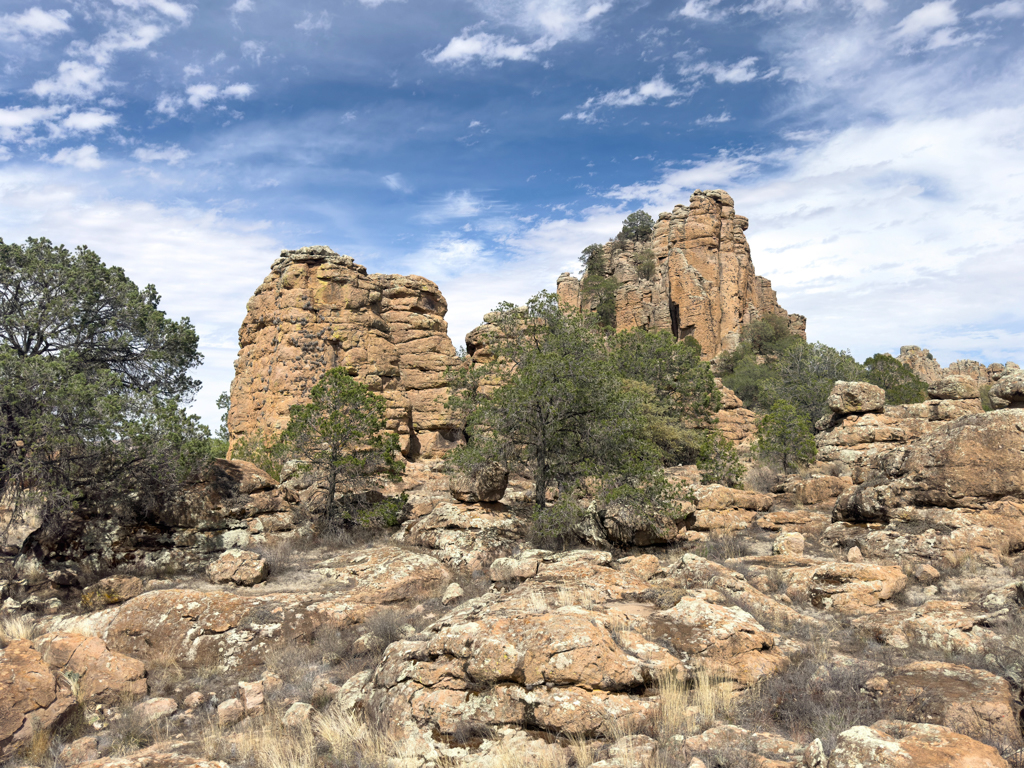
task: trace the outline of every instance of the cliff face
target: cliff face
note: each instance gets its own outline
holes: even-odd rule
[[[302,401],[326,370],[344,365],[355,378],[386,398],[388,427],[398,430],[404,455],[431,457],[462,440],[461,430],[445,416],[444,402],[447,394],[442,373],[456,358],[444,318],[448,305],[435,283],[418,276],[368,274],[364,267],[322,245],[283,252],[247,305],[247,315],[239,331],[240,352],[236,361],[228,423],[232,444],[242,437],[279,432],[288,424],[288,407]]]
[[[635,327],[670,331],[678,340],[691,335],[700,343],[706,359],[736,348],[743,325],[773,314],[788,318],[791,331],[805,337],[806,318],[788,313],[779,305],[770,281],[755,274],[746,237],[747,219],[736,215],[732,198],[722,190],[695,191],[688,206],[677,205],[671,213],[661,213],[655,226],[652,243],[610,243],[604,248],[605,273],[619,283],[615,295],[615,327],[621,331]],[[576,308],[593,309],[595,303],[582,297],[580,280],[565,272],[558,279],[559,301]],[[638,254],[645,249],[653,250],[654,268],[650,280],[642,277],[636,265]]]

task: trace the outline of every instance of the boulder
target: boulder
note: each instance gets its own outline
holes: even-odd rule
[[[898,668],[892,676],[886,695],[888,711],[900,711],[913,712],[916,719],[935,723],[978,738],[995,739],[1006,745],[1023,746],[1009,683],[1003,678],[986,671],[950,663],[934,661],[919,661]]]
[[[930,600],[921,605],[873,615],[858,616],[852,619],[852,623],[870,633],[876,641],[904,650],[917,646],[941,650],[951,654],[984,654],[988,645],[999,642],[998,636],[986,626],[992,620],[988,613],[972,610],[970,603],[947,600]]]
[[[1024,408],[1024,372],[1017,370],[1011,374],[1004,376],[991,388],[990,393],[994,403],[996,398],[1006,403],[1008,408]]]
[[[525,532],[523,521],[508,508],[500,504],[470,505],[441,503],[425,516],[405,523],[394,537],[395,541],[432,550],[438,559],[448,565],[471,571],[487,567],[497,558],[509,555],[521,546]]]
[[[139,577],[115,576],[110,576],[84,589],[81,600],[83,607],[90,609],[95,609],[118,604],[142,594],[145,586]]]
[[[630,547],[640,547],[670,543],[677,533],[678,527],[674,521],[665,515],[655,512],[647,512],[617,503],[602,511],[599,515],[601,527],[608,541],[619,546]]]
[[[174,741],[160,742],[144,749],[124,756],[108,756],[78,764],[75,768],[230,768],[227,763],[197,758],[187,753],[195,750],[197,746],[195,742],[175,740]]]
[[[185,668],[216,666],[231,669],[246,669],[262,664],[268,651],[295,643],[311,641],[317,628],[325,624],[339,628],[358,625],[385,607],[398,607],[419,601],[450,583],[452,574],[434,557],[388,546],[350,551],[314,566],[312,572],[324,578],[326,583],[315,591],[278,593],[244,596],[225,592],[172,589],[146,593],[123,604],[107,609],[92,625],[112,649],[146,661],[171,660]]]
[[[772,544],[772,550],[773,554],[784,555],[793,555],[798,556],[803,554],[805,542],[804,536],[796,532],[782,533],[776,537]]]
[[[133,710],[136,716],[146,721],[153,721],[162,719],[168,717],[177,711],[177,704],[173,698],[162,697],[149,699],[136,705]]]
[[[849,615],[877,612],[879,603],[892,597],[906,586],[907,578],[899,567],[874,565],[854,562],[843,563],[837,562],[823,565],[815,569],[811,576],[808,593],[810,601],[817,607]]]
[[[852,522],[887,521],[894,510],[903,507],[979,508],[1004,497],[1019,495],[1024,487],[1024,411],[1014,409],[966,416],[942,425],[905,448],[887,453],[880,468],[871,474],[865,482],[844,492],[837,502],[834,514],[836,519]]]
[[[507,471],[496,461],[469,474],[455,473],[449,476],[449,491],[457,501],[470,504],[485,502],[498,502],[504,496],[508,483],[509,476]]]
[[[217,584],[223,584],[228,583],[240,586],[253,586],[266,580],[270,572],[270,567],[266,560],[254,552],[237,549],[233,549],[225,552],[207,568],[207,574],[211,582]]]
[[[786,488],[794,492],[798,503],[808,505],[818,505],[836,498],[852,484],[852,479],[848,477],[839,477],[827,475],[819,475],[805,479],[801,479]]]
[[[836,381],[827,400],[828,407],[836,414],[856,414],[874,412],[882,412],[885,404],[885,390],[875,385],[865,382],[856,382]]]
[[[943,400],[963,400],[979,398],[979,389],[977,381],[968,376],[958,375],[945,376],[930,384],[927,391],[929,398]]]
[[[39,728],[48,728],[54,725],[80,700],[88,704],[114,705],[123,699],[144,695],[147,690],[144,665],[139,661],[109,650],[100,638],[63,633],[48,633],[34,640],[16,640],[0,651],[0,759],[6,759]]]
[[[828,768],[949,768],[1008,768],[1008,765],[994,748],[941,726],[901,721],[880,721],[871,726],[856,726],[838,735],[836,747],[828,760]]]

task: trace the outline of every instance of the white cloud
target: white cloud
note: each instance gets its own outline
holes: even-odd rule
[[[463,239],[458,235],[450,233],[444,233],[441,238],[415,253],[414,259],[417,263],[428,265],[435,270],[446,273],[453,270],[463,270],[479,263],[486,252],[482,243],[478,241]]]
[[[0,141],[7,142],[19,141],[33,134],[37,126],[58,117],[67,111],[66,107],[53,106],[49,107],[24,107],[0,108]]]
[[[30,90],[39,97],[55,99],[66,98],[88,99],[100,92],[107,84],[104,68],[77,61],[62,61],[58,67],[58,73],[54,77],[36,81]]]
[[[186,79],[199,76],[204,73],[204,67],[197,65],[188,65],[184,67],[183,72]]]
[[[477,59],[486,66],[498,66],[504,61],[534,61],[542,53],[567,40],[586,39],[591,35],[591,23],[611,9],[612,2],[584,2],[580,0],[477,0],[476,4],[498,23],[517,27],[528,33],[541,35],[538,39],[528,43],[521,43],[515,38],[465,28],[458,37],[453,38],[441,49],[426,56],[431,63],[465,66]]]
[[[253,0],[236,0],[230,8],[230,13],[237,14],[255,11]]]
[[[958,23],[958,14],[953,8],[954,0],[935,0],[908,14],[896,27],[893,35],[895,39],[910,42],[917,42],[939,30],[950,27],[955,27]]]
[[[72,14],[65,10],[45,11],[35,6],[19,14],[0,14],[0,39],[17,42],[29,38],[39,38],[71,31],[71,26],[67,23]]]
[[[70,132],[79,132],[96,133],[117,124],[119,117],[101,110],[88,110],[80,112],[73,112],[67,115],[61,124],[62,128]]]
[[[331,28],[332,20],[331,15],[325,10],[315,17],[312,13],[306,13],[304,19],[294,25],[296,29],[299,29],[304,31],[327,30]]]
[[[241,43],[241,51],[244,56],[253,60],[259,67],[262,56],[266,50],[266,46],[259,42],[251,40]]]
[[[220,91],[216,85],[207,83],[202,83],[190,86],[186,88],[187,100],[190,106],[196,109],[201,109],[208,103],[218,98]]]
[[[4,146],[0,146],[0,162],[4,162],[8,161],[12,157],[12,153],[9,148]]]
[[[413,190],[399,172],[382,177],[382,181],[387,187],[393,191],[409,193]]]
[[[473,120],[469,123],[468,128],[472,129],[473,128],[478,127],[482,125],[481,121],[477,120]]]
[[[386,2],[389,2],[389,0],[358,0],[363,5],[372,8],[378,7]],[[401,2],[405,0],[395,0]]]
[[[196,109],[201,109],[214,100],[228,98],[240,99],[244,100],[254,93],[254,87],[247,83],[238,83],[230,85],[222,89],[213,84],[207,83],[199,83],[188,87],[185,91],[189,105]],[[158,110],[163,111],[158,103]]]
[[[430,206],[428,210],[418,216],[421,220],[431,223],[443,221],[455,218],[471,218],[479,216],[487,206],[485,202],[467,190],[456,192],[449,192],[440,200]]]
[[[469,34],[469,30],[464,30],[459,37],[451,39],[445,47],[427,58],[431,63],[464,66],[478,58],[485,66],[498,66],[504,61],[531,61],[536,59],[537,53],[549,49],[545,40],[543,44],[520,44],[515,39],[483,32]]]
[[[169,0],[113,0],[114,4],[120,6],[129,8],[133,10],[141,10],[148,7],[179,22],[185,23],[188,22],[191,16],[191,8]]]
[[[748,82],[758,77],[758,73],[756,67],[757,57],[748,57],[732,65],[711,64],[709,71],[717,83],[739,83]]]
[[[723,111],[720,115],[716,116],[710,114],[702,118],[696,119],[695,124],[700,126],[725,123],[735,120],[728,111]]]
[[[169,117],[173,117],[177,116],[178,112],[184,105],[184,99],[178,96],[169,94],[161,94],[156,103],[155,108],[156,111]]]
[[[720,4],[721,0],[687,0],[686,4],[682,8],[677,11],[678,15],[688,18],[705,21],[717,21],[723,19],[726,15],[726,11],[716,9]]]
[[[231,98],[245,100],[255,92],[254,87],[247,83],[236,83],[223,88],[219,95],[224,98]]]
[[[104,163],[100,158],[97,148],[93,145],[88,144],[77,148],[63,148],[51,157],[44,155],[40,159],[57,164],[70,166],[82,170],[95,170],[103,167]]]
[[[597,97],[592,97],[579,107],[577,113],[570,112],[562,116],[562,120],[574,118],[587,122],[596,121],[596,110],[602,107],[614,107],[637,106],[645,104],[651,101],[678,96],[679,92],[674,86],[664,80],[660,74],[648,81],[643,83],[634,88],[627,88],[609,92]]]
[[[170,165],[176,165],[192,155],[190,151],[183,149],[178,144],[173,144],[162,147],[153,145],[148,145],[138,148],[133,151],[132,156],[144,163],[156,162],[159,161],[166,162]]]
[[[1024,0],[1004,0],[1004,2],[1000,2],[993,5],[983,7],[969,16],[972,18],[988,18],[1000,20],[1003,19],[1024,18]]]

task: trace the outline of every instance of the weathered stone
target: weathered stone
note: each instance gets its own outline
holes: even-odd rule
[[[838,477],[827,475],[819,475],[805,479],[801,479],[792,485],[791,490],[795,493],[798,503],[808,505],[817,505],[836,498],[847,488],[852,484],[852,479],[848,477]],[[787,485],[787,490],[791,489]]]
[[[933,399],[946,400],[958,400],[975,399],[979,397],[979,390],[977,381],[967,376],[955,375],[943,377],[928,386],[928,396]]]
[[[241,702],[247,716],[252,716],[258,714],[262,714],[265,708],[265,697],[264,684],[262,681],[238,682]]]
[[[61,763],[66,766],[74,766],[87,761],[99,759],[100,754],[98,740],[94,737],[87,736],[77,739],[61,751],[59,758]]]
[[[115,605],[142,594],[145,586],[139,577],[111,576],[105,578],[83,590],[81,601],[84,608],[96,609],[111,605]]]
[[[655,226],[651,243],[610,242],[604,249],[605,274],[618,282],[614,328],[622,330],[638,327],[671,332],[678,340],[692,335],[699,343],[706,359],[737,347],[743,326],[771,314],[785,318],[792,333],[804,336],[806,321],[801,315],[789,315],[779,305],[770,281],[755,274],[744,232],[748,225],[747,219],[736,215],[732,198],[722,190],[696,191],[691,195],[689,208],[678,204],[670,214],[661,214]],[[560,304],[590,310],[594,307],[583,299],[578,279],[566,273],[557,279]],[[636,258],[640,251],[649,248],[653,252],[654,275],[648,280],[637,272]]]
[[[925,766],[929,768],[1009,768],[994,748],[941,726],[901,721],[880,721],[871,726],[856,726],[840,734],[835,749],[829,759],[828,768],[917,768]]]
[[[984,625],[990,623],[990,616],[982,612],[972,611],[969,603],[944,600],[929,600],[922,605],[889,612],[855,617],[852,622],[855,626],[862,627],[873,635],[876,641],[900,649],[906,649],[917,646],[942,650],[952,654],[980,654],[985,652],[988,645],[998,641],[998,636]]]
[[[449,479],[449,489],[453,497],[457,500],[464,503],[497,502],[501,500],[507,488],[509,476],[507,471],[499,463],[494,462],[479,469],[471,474],[457,473],[451,475]]]
[[[177,710],[177,704],[173,698],[162,697],[149,699],[136,705],[133,709],[134,713],[143,720],[150,721],[162,719],[174,714]]]
[[[158,743],[145,749],[121,757],[111,756],[100,758],[79,764],[76,768],[230,768],[227,763],[220,761],[211,761],[194,757],[186,753],[196,748],[195,742],[171,741]]]
[[[266,580],[270,572],[270,567],[266,560],[254,552],[236,549],[232,549],[225,552],[207,568],[207,574],[212,583],[230,583],[242,586],[253,586]]]
[[[495,559],[511,554],[521,546],[525,529],[521,519],[501,504],[469,505],[445,503],[436,506],[432,512],[421,518],[406,522],[394,537],[396,541],[433,550],[439,560],[451,566],[472,570],[488,567]]]
[[[986,671],[949,663],[933,661],[918,661],[896,669],[886,694],[889,711],[913,711],[916,719],[924,719],[979,738],[995,739],[1007,745],[1022,746],[1021,734],[1015,714],[1010,686],[1005,679]]]
[[[446,413],[444,371],[456,362],[455,350],[447,334],[447,303],[434,283],[420,276],[368,275],[364,267],[322,245],[281,252],[268,276],[249,301],[245,319],[239,331],[240,352],[235,367],[228,424],[233,446],[241,438],[259,439],[262,434],[275,435],[287,425],[289,406],[303,402],[320,377],[330,368],[342,366],[358,380],[388,400],[387,427],[398,431],[406,456],[433,456],[462,441],[461,427]]]
[[[0,651],[0,759],[6,759],[39,728],[49,728],[56,723],[80,700],[88,704],[115,704],[124,698],[144,695],[147,689],[144,666],[140,662],[109,650],[100,638],[60,633],[50,633],[33,640],[16,640]]]
[[[799,533],[793,532],[783,533],[776,537],[772,544],[772,550],[773,554],[798,556],[803,554],[805,543],[804,536]]]
[[[641,547],[668,543],[672,541],[677,533],[678,527],[672,519],[660,513],[638,510],[623,504],[617,504],[603,510],[599,515],[600,524],[609,542],[622,546],[629,546]]]
[[[291,727],[300,727],[307,723],[311,720],[314,710],[311,705],[303,702],[296,702],[291,705],[285,713],[282,719],[282,723],[286,726]]]
[[[827,400],[828,407],[836,414],[856,414],[882,411],[885,404],[885,390],[875,385],[865,382],[856,382],[836,381]]]
[[[607,552],[581,551],[537,556],[536,576],[506,592],[496,591],[463,603],[414,638],[390,644],[378,669],[343,695],[357,707],[390,706],[393,721],[409,732],[455,733],[464,721],[537,729],[568,735],[608,734],[610,719],[639,727],[656,713],[657,698],[641,694],[660,675],[672,672],[684,677],[696,676],[698,668],[710,668],[723,679],[747,685],[780,669],[787,661],[774,647],[775,637],[740,609],[714,605],[696,597],[685,597],[664,609],[642,600],[651,591],[643,567],[615,570]]]
[[[832,610],[842,614],[859,614],[877,612],[879,602],[892,598],[906,586],[906,576],[899,567],[891,566],[881,566],[849,562],[845,563],[831,563],[819,567],[812,574],[809,587],[809,598],[816,607]]]
[[[1010,408],[1024,408],[1024,373],[1018,370],[1011,375],[1002,377],[990,390],[990,395],[994,398],[1006,402]]]
[[[446,606],[458,601],[464,596],[464,589],[456,582],[452,582],[446,589],[441,599],[442,605]]]
[[[183,703],[186,709],[195,709],[206,703],[206,697],[202,692],[194,691],[185,697]]]
[[[888,453],[881,465],[862,485],[849,489],[840,496],[835,509],[836,519],[852,522],[887,520],[893,511],[901,507],[979,508],[990,502],[1018,494],[1024,486],[1024,412],[1015,409],[967,416],[942,425],[904,449]]]
[[[222,727],[226,727],[240,722],[245,716],[245,710],[241,701],[236,698],[232,698],[220,703],[217,707],[218,724]]]

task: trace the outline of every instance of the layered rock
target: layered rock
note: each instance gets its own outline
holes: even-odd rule
[[[707,360],[736,347],[744,325],[772,314],[787,318],[792,332],[805,336],[806,318],[788,313],[779,305],[770,281],[755,274],[745,234],[749,220],[736,215],[732,198],[722,190],[696,191],[691,196],[689,206],[677,205],[671,213],[661,213],[654,229],[652,242],[637,244],[613,241],[604,248],[605,274],[617,280],[615,326],[619,331],[636,327],[669,331],[679,340],[692,335],[699,343]],[[591,310],[581,291],[580,280],[565,272],[558,280],[558,297],[564,305]],[[654,269],[650,279],[643,277],[635,264],[638,254],[649,248],[653,253]]]
[[[976,361],[963,359],[951,363],[947,368],[943,368],[928,350],[914,345],[908,345],[900,347],[900,354],[897,359],[912,369],[915,374],[929,385],[946,376],[963,376],[973,381],[980,387],[989,386],[1000,380],[1004,375],[1020,370],[1019,365],[1013,362],[984,365]]]
[[[456,361],[455,350],[447,334],[447,303],[435,283],[418,276],[367,274],[366,268],[322,245],[284,251],[247,305],[247,315],[239,331],[240,350],[235,365],[228,424],[232,442],[277,433],[287,425],[289,406],[304,402],[310,390],[328,369],[340,366],[373,391],[386,397],[388,428],[399,432],[403,452],[409,457],[434,455],[462,440],[460,428],[446,413],[444,371]]]

